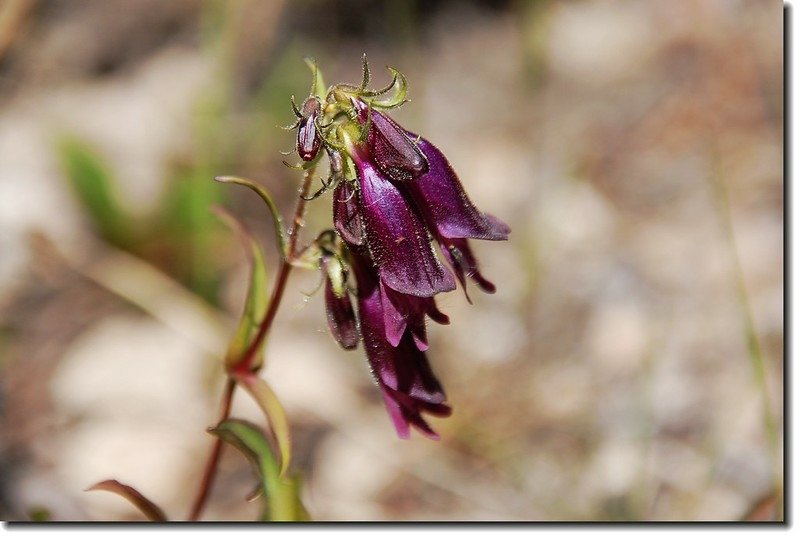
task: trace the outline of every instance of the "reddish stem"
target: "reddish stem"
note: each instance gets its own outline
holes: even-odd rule
[[[308,192],[313,174],[313,167],[305,172],[304,179],[300,190],[300,194],[288,235],[287,251],[282,259],[272,292],[268,308],[256,334],[246,351],[243,358],[235,367],[237,374],[246,374],[250,372],[252,362],[266,335],[271,327],[281,302],[296,253],[296,246],[299,234],[299,229],[302,225]]]
[[[298,201],[288,235],[287,251],[282,258],[280,267],[273,288],[268,308],[256,334],[233,373],[245,374],[250,373],[250,365],[264,339],[271,327],[282,299],[288,278],[296,252],[296,245],[306,206],[306,199],[315,168],[311,168],[305,171]],[[198,521],[211,490],[222,451],[223,441],[218,436],[214,442],[211,452],[207,461],[202,482],[189,516],[189,521]],[[232,399],[236,386],[236,382],[233,376],[229,376],[222,402],[218,424],[227,419],[230,414]]]
[[[223,446],[222,439],[217,436],[214,441],[213,447],[210,455],[207,461],[203,477],[199,491],[189,515],[189,521],[197,521],[208,497],[215,477]],[[228,418],[231,409],[236,383],[234,379],[228,378],[223,395],[218,424]]]

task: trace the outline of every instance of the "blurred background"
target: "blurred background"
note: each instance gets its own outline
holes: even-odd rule
[[[295,135],[275,127],[294,121],[288,98],[307,96],[311,76],[302,57],[317,57],[328,82],[359,82],[361,53],[369,55],[375,87],[388,82],[387,64],[407,74],[412,102],[393,114],[407,128],[424,134],[447,154],[477,207],[511,223],[509,243],[474,243],[485,275],[499,287],[496,295],[450,293],[439,300],[453,324],[431,326],[429,358],[455,409],[452,418],[431,421],[443,439],[398,441],[361,352],[342,352],[328,334],[318,285],[318,273],[294,272],[269,343],[265,375],[288,409],[305,503],[315,520],[760,520],[781,517],[783,372],[783,3],[757,0],[601,1],[419,1],[1,0],[0,13],[0,512],[4,520],[138,520],[142,517],[121,498],[83,489],[111,476],[138,488],[176,519],[184,518],[199,483],[223,382],[221,358],[244,301],[248,268],[238,241],[208,209],[222,204],[243,220],[262,240],[273,276],[276,264],[270,220],[260,200],[244,188],[213,183],[215,174],[250,176],[271,190],[286,216],[293,207],[300,175],[280,164]],[[256,481],[245,458],[228,448],[204,519],[253,520],[260,506],[244,501]],[[311,203],[304,240],[330,225],[330,197]],[[256,406],[239,392],[232,415],[264,423]]]

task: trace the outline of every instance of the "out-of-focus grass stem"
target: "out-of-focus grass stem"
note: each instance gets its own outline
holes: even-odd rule
[[[718,208],[722,226],[729,248],[737,296],[740,304],[748,354],[752,369],[753,376],[761,397],[763,424],[774,473],[774,487],[776,499],[776,517],[779,521],[783,517],[782,502],[783,487],[782,482],[782,470],[780,466],[780,446],[779,433],[769,393],[767,378],[767,366],[755,323],[744,275],[732,221],[732,211],[728,191],[721,168],[721,158],[717,147],[711,151],[712,167],[710,178]]]

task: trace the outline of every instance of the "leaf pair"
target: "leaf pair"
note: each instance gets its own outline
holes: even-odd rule
[[[266,270],[263,251],[256,240],[238,220],[221,208],[215,208],[217,215],[239,235],[251,264],[250,280],[244,310],[226,354],[225,365],[228,372],[250,395],[256,402],[268,420],[280,457],[280,476],[285,475],[290,463],[291,454],[289,425],[285,412],[279,400],[265,380],[256,374],[263,364],[263,340],[258,344],[257,348],[251,348],[260,325],[267,311],[268,302],[266,290],[267,282]],[[245,179],[237,178],[225,178],[238,184],[242,184],[258,192],[268,205],[272,204],[271,197],[262,187]],[[274,210],[273,215],[278,236],[283,236],[279,215]],[[248,360],[246,369],[241,367],[243,360]]]

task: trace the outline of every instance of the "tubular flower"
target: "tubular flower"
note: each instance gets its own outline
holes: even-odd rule
[[[376,91],[366,90],[370,74],[364,61],[364,80],[360,87],[342,84],[331,87],[324,96],[319,95],[320,109],[304,109],[298,116],[303,126],[314,124],[331,160],[331,174],[319,193],[333,187],[333,216],[335,231],[342,240],[340,259],[349,263],[357,283],[357,335],[351,328],[354,317],[347,289],[339,289],[326,267],[326,300],[330,330],[342,347],[353,348],[358,335],[362,340],[372,372],[382,392],[384,401],[399,436],[408,438],[411,425],[430,438],[438,438],[422,415],[447,416],[451,413],[443,390],[429,364],[425,353],[428,349],[426,318],[448,325],[450,319],[438,309],[434,296],[455,289],[457,279],[466,292],[466,277],[472,279],[484,292],[493,293],[496,287],[483,277],[467,239],[507,240],[511,228],[497,218],[480,212],[471,202],[446,157],[429,141],[406,130],[378,109],[387,110],[405,102],[405,78],[392,68],[394,79],[387,89]],[[432,244],[437,242],[449,267],[440,263]],[[298,152],[305,161],[309,152],[299,151],[307,145],[298,141]],[[394,88],[393,99],[379,97]]]
[[[391,153],[390,164],[396,168],[401,152],[406,154],[404,172],[413,179],[395,184],[421,217],[429,233],[435,237],[466,293],[465,277],[470,276],[484,292],[493,293],[496,287],[480,274],[478,264],[465,239],[507,240],[510,230],[509,226],[495,217],[480,212],[469,199],[452,167],[440,150],[427,140],[401,128],[394,122],[379,112],[371,109],[362,101],[352,99],[359,122],[370,127],[366,145],[379,140],[382,147],[388,145],[391,139],[397,148],[393,153],[384,149],[379,152],[371,152],[379,169],[388,169],[387,165],[381,163],[381,155]],[[425,165],[418,165],[420,155]],[[406,142],[412,144],[413,151],[409,150]]]
[[[382,392],[385,404],[400,438],[409,438],[411,424],[429,438],[438,439],[437,435],[422,417],[423,412],[442,417],[448,416],[452,409],[445,404],[446,397],[440,383],[434,375],[424,353],[414,341],[410,333],[403,334],[395,345],[386,336],[386,303],[376,272],[369,259],[356,253],[352,257],[358,286],[358,306],[361,333],[371,369]]]
[[[352,155],[358,174],[358,211],[363,227],[367,246],[380,275],[381,282],[399,292],[420,297],[427,297],[455,289],[455,281],[450,271],[440,264],[431,245],[431,238],[422,218],[397,185],[381,174],[372,159],[368,147],[362,146],[353,150]]]

